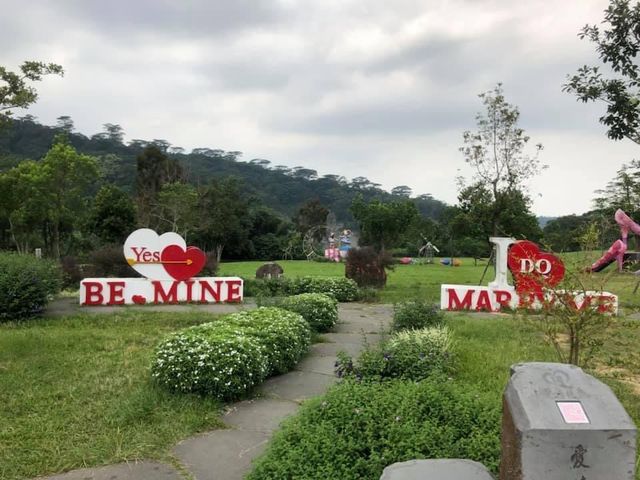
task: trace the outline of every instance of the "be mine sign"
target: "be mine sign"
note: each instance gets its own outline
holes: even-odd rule
[[[243,298],[243,280],[237,277],[196,277],[206,264],[206,255],[199,248],[187,245],[183,238],[176,233],[170,232],[159,235],[153,230],[144,228],[134,231],[127,239],[124,245],[124,258],[133,269],[145,278],[89,278],[81,281],[80,290],[80,304],[90,306],[136,304],[156,304],[186,302],[211,303],[229,302],[234,303],[241,302]]]

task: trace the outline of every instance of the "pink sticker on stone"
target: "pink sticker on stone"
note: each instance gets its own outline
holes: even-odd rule
[[[586,424],[590,423],[586,413],[580,401],[557,401],[556,403],[559,409],[565,423],[570,424]]]

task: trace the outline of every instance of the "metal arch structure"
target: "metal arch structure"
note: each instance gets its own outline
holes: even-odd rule
[[[324,256],[324,252],[326,240],[317,241],[317,238],[320,237],[324,239],[328,239],[332,232],[330,230],[326,225],[317,225],[311,228],[304,234],[302,245],[304,254],[308,260],[312,260],[316,258]]]

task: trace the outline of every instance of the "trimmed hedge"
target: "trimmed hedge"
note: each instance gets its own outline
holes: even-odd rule
[[[292,278],[281,277],[270,279],[245,279],[244,288],[245,295],[251,297],[261,297],[288,296],[306,293],[321,293],[333,296],[339,302],[351,302],[357,300],[358,296],[358,286],[353,280],[343,277],[300,277]]]
[[[300,314],[309,324],[312,330],[319,332],[327,332],[335,325],[338,319],[338,301],[333,297],[319,293],[306,293],[284,298],[278,306],[287,310]]]
[[[34,256],[9,253],[0,253],[0,321],[6,321],[31,317],[41,312],[47,304],[49,297],[60,290],[62,283],[62,275],[60,267],[56,262],[45,259],[39,259]]]
[[[444,315],[437,305],[423,300],[417,300],[413,301],[407,301],[394,305],[394,311],[392,327],[392,331],[398,331],[410,329],[419,329],[441,325],[444,321]]]
[[[378,345],[368,347],[362,351],[356,363],[349,355],[341,353],[336,364],[336,374],[340,377],[353,377],[361,379],[378,381],[393,378],[399,378],[415,381],[420,381],[433,375],[450,374],[453,368],[453,358],[451,353],[452,341],[450,331],[445,327],[435,327],[430,329],[412,330],[397,333],[391,336],[389,340]]]
[[[466,458],[481,462],[493,471],[497,471],[500,453],[500,404],[488,398],[446,379],[436,381],[410,382],[397,380],[380,383],[345,381],[331,388],[325,396],[308,401],[302,407],[298,415],[287,421],[275,435],[265,455],[258,460],[247,480],[288,479],[378,479],[385,467],[395,462],[427,458]]]
[[[171,335],[158,345],[151,370],[152,378],[159,384],[173,391],[211,395],[223,400],[238,398],[270,375],[277,373],[283,373],[291,369],[308,349],[310,342],[310,328],[304,319],[296,313],[276,308],[260,308],[229,315],[214,322],[199,325]]]

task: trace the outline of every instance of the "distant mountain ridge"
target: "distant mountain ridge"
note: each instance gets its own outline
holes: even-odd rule
[[[306,201],[317,198],[336,215],[339,222],[352,223],[353,219],[349,209],[356,194],[362,194],[366,201],[376,198],[386,201],[407,199],[407,189],[398,188],[399,194],[392,194],[383,190],[365,177],[357,177],[349,181],[340,175],[325,175],[319,178],[315,170],[303,167],[270,166],[271,162],[263,159],[240,161],[241,152],[206,148],[197,148],[188,153],[164,140],[133,140],[126,145],[122,141],[123,133],[119,126],[108,124],[105,132],[89,137],[72,131],[72,123],[68,117],[59,117],[67,120],[57,127],[45,126],[28,116],[15,121],[7,128],[0,130],[0,172],[8,169],[25,159],[39,160],[47,153],[56,134],[66,132],[71,143],[79,152],[97,157],[104,173],[105,179],[132,193],[135,187],[136,169],[136,157],[147,144],[155,144],[166,152],[168,156],[178,159],[185,170],[189,181],[195,184],[203,184],[216,177],[234,176],[243,182],[247,195],[255,197],[284,216],[290,217]],[[424,217],[438,219],[448,205],[426,194],[411,199]]]

